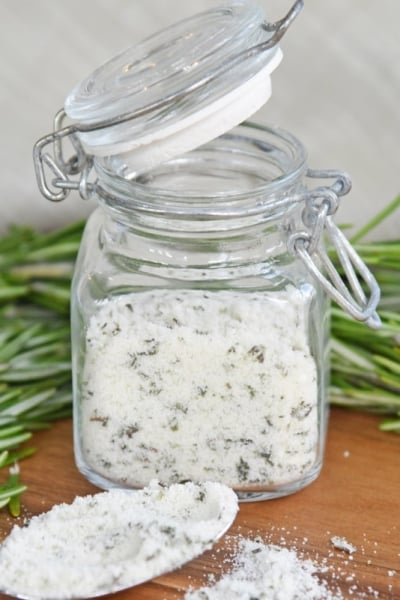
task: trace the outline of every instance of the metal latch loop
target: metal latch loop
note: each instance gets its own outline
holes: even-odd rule
[[[49,184],[45,168],[47,166],[53,175],[62,180],[66,181],[67,177],[58,165],[53,157],[47,152],[45,152],[45,148],[51,144],[53,144],[56,137],[64,132],[55,132],[43,137],[36,142],[33,153],[35,170],[38,186],[42,194],[49,200],[56,202],[63,200],[67,196],[68,192],[66,189],[60,189]],[[68,135],[69,133],[65,131],[64,135]]]
[[[352,182],[350,176],[346,172],[330,169],[317,169],[307,169],[307,177],[314,179],[333,179],[334,181],[328,189],[332,190],[335,194],[339,197],[343,196],[350,192],[352,186]]]
[[[351,186],[348,176],[334,171],[312,171],[311,177],[322,179],[324,176],[335,177],[336,181],[331,187],[317,188],[306,193],[306,206],[303,212],[303,222],[307,230],[294,232],[288,240],[288,249],[300,259],[310,273],[337,304],[355,319],[364,322],[372,328],[379,328],[381,323],[380,319],[376,311],[380,298],[380,289],[373,275],[343,233],[335,224],[331,215],[335,212],[338,205],[338,197],[347,193]],[[324,233],[327,237],[329,244],[336,254],[342,269],[342,274],[338,271],[325,248],[323,241]]]
[[[61,109],[54,118],[55,130],[50,134],[43,137],[36,142],[33,153],[36,176],[40,191],[49,201],[58,202],[64,200],[71,190],[77,190],[83,199],[87,199],[93,194],[94,185],[88,183],[89,175],[93,162],[92,156],[86,154],[77,136],[77,128],[73,125],[62,127],[62,123],[65,117],[65,112]],[[67,138],[72,145],[75,152],[67,161],[64,157],[63,144]],[[45,149],[50,145],[54,152],[51,154]],[[49,180],[48,171],[55,177]],[[75,180],[70,177],[76,175],[80,176]]]

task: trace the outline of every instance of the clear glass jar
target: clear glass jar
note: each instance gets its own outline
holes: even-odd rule
[[[55,119],[54,131],[35,143],[34,159],[38,185],[45,198],[60,202],[74,189],[84,198],[95,196],[99,205],[87,223],[76,267],[72,291],[72,330],[75,456],[79,470],[99,487],[143,487],[154,478],[165,484],[187,480],[218,480],[234,488],[242,500],[266,499],[292,493],[315,479],[321,469],[327,418],[329,302],[330,296],[352,316],[373,326],[380,325],[375,311],[380,293],[375,280],[332,219],[340,197],[350,190],[350,181],[344,173],[308,170],[303,145],[288,133],[251,124],[238,125],[255,113],[271,94],[270,75],[282,58],[278,43],[303,6],[302,0],[296,0],[286,16],[273,23],[266,22],[261,8],[247,0],[233,0],[163,30],[103,64],[73,90]],[[327,236],[341,263],[340,275],[332,263],[323,243]],[[308,186],[305,178],[334,179],[330,185]],[[70,140],[76,154],[65,160],[65,141]],[[66,115],[73,124],[63,125]]]
[[[121,178],[110,170],[109,160],[97,161],[99,206],[87,224],[75,272],[72,293],[75,447],[77,466],[87,478],[100,487],[118,486],[143,487],[155,478],[165,484],[187,480],[218,480],[234,488],[242,499],[264,499],[294,492],[315,479],[321,469],[327,413],[329,303],[325,291],[316,284],[300,260],[288,251],[288,239],[303,220],[306,159],[302,144],[285,132],[245,124],[215,140],[136,179]]]

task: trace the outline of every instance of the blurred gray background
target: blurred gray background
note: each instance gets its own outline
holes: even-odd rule
[[[272,77],[273,97],[253,120],[286,128],[299,137],[308,150],[310,166],[314,168],[340,168],[349,172],[353,180],[353,191],[343,199],[336,222],[362,225],[400,192],[400,1],[395,0],[305,0],[305,9],[282,42],[284,60]],[[1,166],[0,231],[12,223],[27,223],[46,229],[74,220],[89,212],[94,207],[74,195],[61,204],[53,204],[43,199],[37,190],[32,163],[32,147],[36,139],[51,131],[53,117],[71,88],[100,64],[119,51],[176,20],[219,4],[218,0],[41,0],[0,0],[0,162]],[[290,0],[258,0],[269,20],[273,21],[283,16],[291,4]],[[375,237],[398,237],[400,230],[400,211],[380,228]]]

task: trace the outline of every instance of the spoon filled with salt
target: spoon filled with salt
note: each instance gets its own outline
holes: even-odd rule
[[[211,482],[175,484],[165,488],[155,482],[142,490],[134,491],[115,489],[90,496],[77,497],[72,504],[59,504],[47,512],[32,518],[26,527],[15,526],[0,548],[0,588],[3,593],[26,600],[61,600],[101,596],[135,586],[175,569],[209,549],[230,527],[238,511],[238,502],[235,493],[225,485]]]

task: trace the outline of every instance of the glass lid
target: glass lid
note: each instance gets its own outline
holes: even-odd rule
[[[280,61],[282,54],[274,39],[277,30],[267,24],[262,9],[252,1],[234,0],[234,1],[188,18],[148,38],[116,56],[101,66],[72,90],[65,102],[65,110],[68,116],[75,121],[79,139],[88,153],[97,156],[110,156],[124,153],[124,159],[134,171],[141,172],[202,144],[227,131],[253,114],[264,104],[271,94],[270,74]]]

